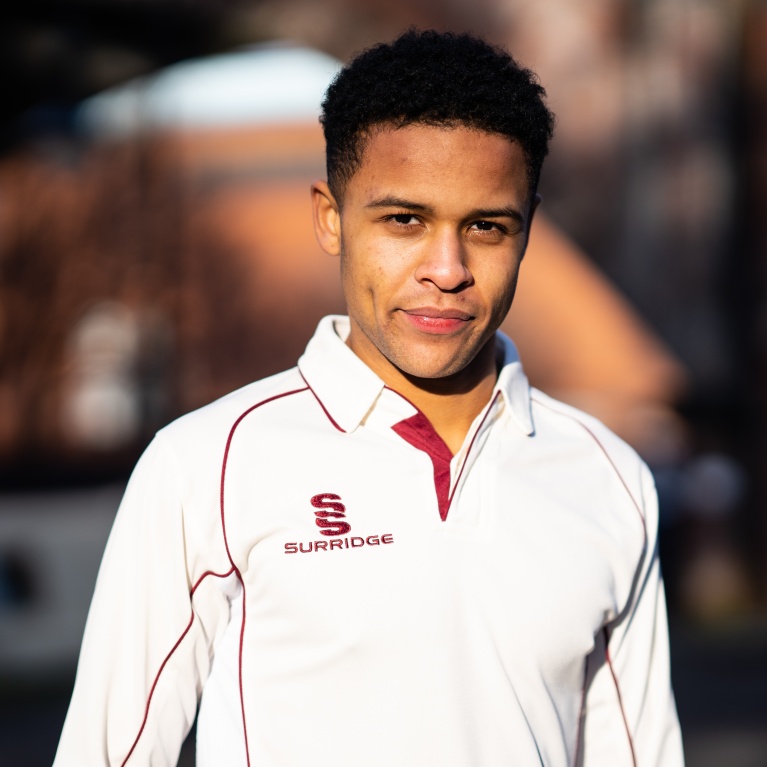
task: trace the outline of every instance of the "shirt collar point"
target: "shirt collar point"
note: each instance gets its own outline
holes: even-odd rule
[[[524,371],[516,348],[511,339],[499,330],[497,336],[503,352],[503,365],[499,374],[497,386],[500,390],[514,420],[525,435],[530,436],[534,433],[529,383]]]
[[[298,361],[298,369],[308,386],[331,421],[337,428],[346,433],[354,432],[363,422],[385,387],[384,382],[344,343],[349,331],[349,318],[339,315],[329,315],[321,320],[304,353]],[[497,336],[502,347],[503,363],[496,386],[500,390],[514,421],[527,436],[534,434],[529,385],[513,342],[499,330]]]
[[[383,381],[346,345],[345,339],[348,335],[349,322],[347,317],[339,315],[329,315],[321,320],[304,353],[297,362],[299,371],[328,417],[338,429],[347,433],[354,432],[362,423],[384,387]]]

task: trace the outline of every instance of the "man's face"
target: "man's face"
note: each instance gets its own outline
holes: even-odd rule
[[[434,379],[450,376],[487,361],[489,355],[476,356],[489,342],[510,308],[535,204],[530,195],[524,151],[517,143],[502,136],[462,127],[448,128],[417,124],[398,129],[385,127],[375,131],[367,141],[361,166],[347,184],[340,212],[325,185],[315,185],[315,217],[320,241],[326,251],[341,254],[342,284],[352,327],[347,344],[386,382],[396,380],[396,370],[418,378]]]

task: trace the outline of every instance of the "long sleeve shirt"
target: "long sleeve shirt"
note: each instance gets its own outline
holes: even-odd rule
[[[657,553],[657,508],[652,476],[634,451],[595,420],[530,388],[511,341],[498,334],[505,358],[491,399],[472,425],[461,449],[453,456],[422,413],[378,378],[344,343],[349,321],[340,316],[324,318],[296,368],[246,387],[171,424],[159,433],[134,470],[107,546],[88,619],[73,696],[54,767],[173,765],[198,709],[197,764],[201,767],[385,766],[498,767],[504,766],[676,767],[684,762],[670,680],[665,606]]]

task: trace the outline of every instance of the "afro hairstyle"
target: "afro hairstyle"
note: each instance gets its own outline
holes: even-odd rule
[[[531,193],[535,191],[553,131],[554,117],[545,105],[545,91],[533,72],[520,66],[507,52],[471,35],[410,29],[391,43],[377,45],[361,53],[341,70],[327,89],[320,118],[326,141],[326,163],[329,188],[340,204],[347,184],[361,164],[367,140],[375,128],[383,126],[404,127],[411,124],[423,124],[449,128],[463,126],[505,136],[518,142],[524,150]]]

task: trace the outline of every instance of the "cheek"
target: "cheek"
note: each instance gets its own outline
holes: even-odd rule
[[[384,273],[383,268],[367,253],[362,249],[356,247],[353,255],[346,251],[342,254],[341,265],[341,278],[342,290],[350,313],[362,321],[367,317],[366,325],[370,322],[375,310],[376,304],[380,302],[382,290],[380,286]]]
[[[499,269],[497,262],[488,264],[488,268],[478,274],[475,272],[476,283],[480,288],[486,302],[492,305],[502,305],[510,302],[513,297],[516,285],[519,268],[517,263]]]
[[[343,251],[341,263],[341,275],[345,291],[359,299],[372,300],[376,303],[381,303],[399,292],[407,281],[408,269],[407,260],[394,248],[387,248],[379,242],[356,242],[353,254]]]

